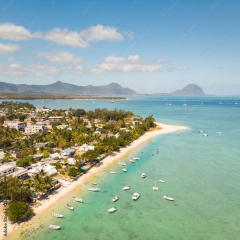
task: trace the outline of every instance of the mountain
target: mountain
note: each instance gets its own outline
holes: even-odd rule
[[[107,85],[99,86],[94,86],[90,85],[86,86],[79,86],[67,83],[64,83],[60,81],[58,81],[54,83],[49,85],[35,85],[17,84],[13,84],[2,82],[0,82],[0,92],[13,93],[35,94],[39,94],[72,95],[125,95],[129,95],[136,94],[136,92],[131,89],[122,87],[118,84],[116,83],[112,83]]]
[[[182,95],[189,96],[206,96],[206,95],[203,91],[203,89],[196,84],[190,84],[188,85],[181,90],[177,90],[171,93],[162,93],[148,94],[148,96],[178,96]]]
[[[195,96],[203,96],[207,95],[203,92],[203,89],[196,84],[190,84],[188,85],[181,90],[177,90],[169,94],[172,95],[178,95]]]

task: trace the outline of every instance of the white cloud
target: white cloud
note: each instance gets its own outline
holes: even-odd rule
[[[82,74],[84,69],[82,66],[77,66],[75,67],[76,73],[77,74]]]
[[[43,52],[39,52],[35,55],[38,57],[44,57],[48,60],[46,61],[57,63],[73,63],[71,64],[75,65],[79,64],[83,62],[83,58],[81,57],[76,57],[71,53],[67,51],[64,51],[57,50],[53,51]]]
[[[130,39],[134,39],[135,37],[133,32],[131,31],[127,32],[129,31],[123,31],[124,35],[125,33],[129,38]]]
[[[123,35],[117,32],[117,28],[108,26],[98,25],[96,26],[92,26],[87,29],[80,32],[80,35],[84,37],[86,40],[87,41],[91,41],[98,42],[103,40],[116,41],[120,41],[124,39]]]
[[[191,69],[187,66],[178,66],[174,68],[177,70],[189,70]]]
[[[31,34],[30,31],[21,26],[17,26],[12,23],[0,23],[0,38],[6,40],[10,40],[18,42],[22,40],[28,40],[34,38],[40,38],[42,37],[42,33],[38,32]]]
[[[60,68],[58,66],[54,65],[47,65],[40,63],[35,63],[30,66],[32,73],[33,71],[34,76],[39,77],[46,75],[54,75],[59,73],[60,72]]]
[[[126,59],[127,58],[123,57],[110,56],[106,57],[103,61],[105,63],[116,63],[117,64],[122,63],[126,61]]]
[[[130,55],[127,59],[123,57],[110,56],[105,58],[101,64],[98,64],[98,67],[94,69],[91,69],[91,72],[95,74],[102,74],[108,72],[117,73],[136,72],[134,73],[145,72],[155,72],[159,71],[164,67],[160,64],[146,65],[147,64],[141,62],[142,56],[136,55],[137,56]]]
[[[31,70],[25,66],[17,64],[11,64],[9,68],[12,73],[13,76],[23,76],[28,74]]]
[[[11,53],[16,51],[20,49],[20,46],[15,44],[7,44],[5,45],[0,43],[0,56],[3,55]]]
[[[134,55],[132,55],[128,57],[128,61],[133,62],[139,62],[141,60],[142,56],[138,55],[132,56]]]
[[[43,35],[43,39],[48,40],[54,42],[58,43],[56,44],[66,45],[79,48],[86,48],[90,45],[88,43],[84,41],[78,32],[74,31],[70,31],[66,28],[64,29],[54,28],[54,29],[50,31],[44,36]]]

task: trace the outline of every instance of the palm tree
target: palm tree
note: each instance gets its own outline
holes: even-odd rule
[[[45,188],[50,187],[54,186],[53,185],[53,180],[51,176],[47,176],[44,178],[44,182]]]

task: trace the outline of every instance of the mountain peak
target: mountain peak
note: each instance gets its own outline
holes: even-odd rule
[[[200,87],[196,84],[189,84],[181,90],[177,90],[170,94],[171,95],[181,95],[198,96],[204,96],[206,95],[201,87]]]

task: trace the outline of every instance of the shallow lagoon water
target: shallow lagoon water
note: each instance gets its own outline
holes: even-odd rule
[[[67,197],[51,211],[48,216],[43,217],[35,224],[35,228],[27,231],[27,236],[16,234],[12,239],[119,239],[212,239],[216,240],[227,239],[239,239],[240,231],[238,226],[240,218],[239,212],[240,202],[239,198],[240,184],[239,178],[240,162],[239,156],[240,152],[240,105],[234,104],[240,97],[184,97],[166,97],[149,97],[137,96],[125,101],[115,101],[114,105],[107,101],[66,101],[30,101],[36,105],[54,108],[69,109],[69,107],[76,108],[92,109],[106,107],[128,110],[145,117],[152,113],[157,121],[177,125],[183,125],[191,127],[187,130],[181,131],[156,137],[139,146],[126,156],[99,173],[90,181],[85,183],[73,194],[84,199],[84,204],[77,203],[72,200],[72,195]],[[92,186],[91,181],[97,182],[101,192],[97,193],[88,192],[87,188]],[[65,219],[54,219],[50,215],[53,211],[65,215]],[[59,225],[63,228],[57,232],[46,228],[51,224]],[[131,197],[135,191],[141,194],[139,200],[134,202]],[[163,199],[164,194],[174,198],[175,202],[170,202]],[[75,207],[74,212],[69,211],[65,206],[67,202]],[[140,157],[140,161],[137,161],[133,164],[128,161],[131,157]],[[108,209],[115,206],[119,209],[115,213],[109,214]],[[153,191],[152,188],[155,184],[155,179],[160,191]],[[123,191],[124,185],[131,185],[131,190]],[[119,202],[113,203],[111,199],[119,195]],[[208,133],[209,137],[204,137],[198,130]],[[127,167],[119,166],[118,162],[126,162]],[[146,173],[146,179],[140,177],[142,172]],[[166,105],[166,101],[171,102],[172,106]],[[121,168],[126,168],[128,173],[123,172]],[[159,179],[164,179],[165,183],[158,182]],[[108,173],[116,170],[116,175]],[[159,149],[159,154],[155,153],[155,149]],[[137,151],[143,149],[143,154]],[[182,105],[186,100],[187,106]],[[221,131],[221,135],[216,133]]]

